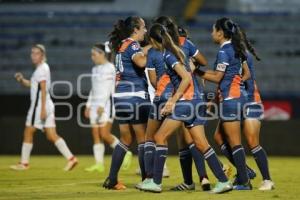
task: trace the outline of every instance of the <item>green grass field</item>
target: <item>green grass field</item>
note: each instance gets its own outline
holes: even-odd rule
[[[234,191],[228,194],[214,195],[200,191],[199,183],[195,192],[169,192],[168,188],[182,181],[178,158],[174,156],[168,158],[167,164],[171,172],[171,177],[163,180],[163,184],[164,192],[160,194],[145,193],[134,189],[134,185],[139,181],[139,177],[135,175],[135,170],[137,166],[137,159],[135,158],[130,170],[120,172],[120,178],[126,185],[128,189],[121,191],[111,191],[103,189],[101,186],[107,174],[110,161],[110,157],[106,157],[106,172],[102,174],[84,172],[84,168],[93,163],[93,156],[79,156],[80,163],[72,172],[64,172],[62,169],[66,161],[60,156],[33,156],[31,159],[31,169],[27,171],[15,171],[9,170],[8,166],[17,162],[20,157],[14,156],[0,156],[0,199],[7,200],[13,199],[17,200],[26,199],[54,199],[58,200],[63,199],[81,199],[85,200],[92,199],[102,199],[142,200],[165,199],[174,200],[178,199],[182,200],[195,199],[222,199],[226,200],[241,199],[261,199],[265,200],[272,199],[300,199],[300,158],[274,157],[270,158],[271,173],[275,182],[276,190],[265,192],[258,191],[257,187],[261,180],[260,175],[252,182],[254,187],[254,191]],[[258,172],[254,161],[249,156],[248,163]],[[216,182],[212,176],[210,170],[209,171],[211,182]],[[194,180],[198,183],[198,179],[194,170]]]

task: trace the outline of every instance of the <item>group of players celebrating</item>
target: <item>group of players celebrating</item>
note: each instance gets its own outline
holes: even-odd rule
[[[136,184],[136,188],[143,191],[154,192],[158,193],[162,191],[162,179],[168,152],[168,138],[176,131],[179,150],[179,158],[184,182],[170,189],[174,191],[195,190],[195,184],[192,177],[192,165],[194,161],[203,191],[209,190],[213,193],[224,193],[233,190],[252,190],[250,180],[256,177],[256,173],[246,164],[245,152],[241,142],[241,134],[244,134],[262,176],[263,181],[258,190],[271,190],[275,187],[270,177],[267,156],[259,142],[260,122],[263,112],[262,104],[255,80],[253,58],[260,59],[239,25],[228,18],[219,18],[213,25],[211,34],[213,42],[220,45],[213,70],[206,69],[207,61],[205,57],[191,41],[186,30],[175,23],[171,18],[164,16],[156,18],[148,31],[144,20],[136,15],[117,22],[109,36],[109,42],[101,44],[95,44],[91,51],[91,58],[95,65],[92,70],[92,86],[84,114],[90,119],[94,144],[93,148],[96,164],[85,170],[104,172],[103,162],[104,148],[103,141],[110,145],[113,149],[109,174],[103,184],[103,188],[119,190],[127,188],[124,184],[119,181],[118,174],[123,163],[123,168],[128,168],[132,155],[129,149],[134,137],[138,144],[138,156],[141,178],[141,182]],[[68,160],[65,170],[70,170],[78,163],[77,158],[73,156],[63,139],[57,135],[55,128],[54,108],[49,92],[50,84],[50,72],[46,60],[46,49],[41,45],[34,45],[31,51],[31,59],[36,68],[30,81],[25,79],[21,73],[16,74],[16,80],[22,84],[31,88],[31,104],[27,118],[20,163],[10,167],[17,170],[28,169],[33,135],[37,128],[45,130],[48,139],[56,145],[58,149]],[[228,166],[223,164],[218,158],[214,150],[210,145],[205,134],[205,125],[211,114],[216,112],[219,120],[214,136],[215,142],[220,146],[220,150],[236,168],[237,174],[232,182],[228,177]],[[209,81],[217,84],[218,88],[214,99],[208,100],[204,92],[205,81]],[[212,189],[205,166],[206,161],[217,181]],[[111,132],[113,120],[118,122],[120,133],[120,138],[115,137]],[[155,92],[151,99],[149,94],[148,83],[154,88]],[[112,56],[115,64],[110,62]]]

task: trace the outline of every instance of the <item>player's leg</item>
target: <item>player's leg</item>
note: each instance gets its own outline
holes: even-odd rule
[[[21,159],[19,163],[20,164],[10,166],[11,169],[16,170],[24,170],[29,169],[29,162],[31,153],[33,146],[33,138],[35,131],[36,133],[36,128],[32,126],[25,126],[22,146],[21,153]]]
[[[119,139],[111,133],[112,126],[112,122],[108,121],[110,122],[106,122],[100,125],[99,127],[101,139],[108,144],[109,144],[112,149],[114,149],[119,142]]]
[[[202,125],[197,125],[188,129],[193,139],[195,145],[197,149],[198,149],[203,153],[204,157],[213,173],[218,180],[218,182],[215,187],[212,190],[213,193],[223,193],[232,190],[232,186],[230,182],[223,171],[219,160],[214,150],[212,149],[207,140],[205,134],[204,126]]]
[[[116,146],[112,154],[112,158],[109,175],[107,179],[105,181],[103,185],[104,188],[109,189],[116,189],[118,190],[127,188],[124,185],[118,182],[118,174],[123,161],[126,154],[127,153],[132,142],[131,127],[129,123],[121,123],[120,125],[119,123],[120,133],[120,141]]]
[[[93,143],[93,153],[95,160],[96,164],[93,165],[85,169],[85,170],[89,172],[96,171],[100,172],[100,173],[104,171],[104,157],[105,147],[103,143],[100,138],[100,128],[98,125],[94,124],[93,124],[91,129],[92,133]]]
[[[168,149],[167,144],[167,140],[178,127],[180,127],[180,126],[182,122],[180,121],[175,120],[167,118],[164,121],[157,132],[154,137],[156,144],[156,150],[154,158],[154,166],[153,181],[150,182],[146,184],[143,184],[141,189],[146,191],[155,192],[160,192],[162,191],[161,186],[163,171],[164,166],[167,156]]]
[[[73,169],[78,163],[78,161],[76,157],[72,154],[67,145],[64,139],[58,135],[56,131],[56,127],[48,127],[44,128],[47,139],[55,145],[58,150],[68,161],[68,162],[64,169],[65,171],[69,171]]]
[[[261,173],[263,180],[263,181],[259,189],[262,190],[271,190],[274,188],[274,184],[271,179],[270,175],[268,162],[267,155],[264,149],[260,145],[259,138],[261,123],[258,119],[245,119],[243,123],[243,131],[250,149],[251,149],[252,154],[254,157],[257,165]]]

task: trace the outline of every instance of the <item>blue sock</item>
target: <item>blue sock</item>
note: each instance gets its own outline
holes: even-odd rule
[[[180,164],[183,176],[184,182],[185,184],[190,185],[193,183],[192,172],[192,156],[190,150],[188,148],[184,148],[179,151],[179,154]]]
[[[200,180],[201,182],[203,178],[208,178],[205,165],[205,160],[202,153],[197,149],[194,143],[193,143],[189,145],[189,148],[195,163],[196,168],[199,176],[200,178]]]
[[[153,176],[153,172],[154,158],[156,145],[155,144],[153,141],[148,141],[145,143],[144,150],[144,160],[146,176],[148,178],[152,178]]]
[[[258,167],[260,171],[263,178],[263,180],[271,180],[269,170],[268,164],[267,155],[264,149],[259,145],[258,146],[252,149],[251,151],[254,157]]]
[[[234,161],[238,176],[239,184],[244,184],[248,183],[249,179],[246,166],[246,161],[244,149],[242,145],[238,145],[232,148],[232,153]]]
[[[117,180],[119,170],[121,166],[125,155],[128,150],[128,146],[120,142],[116,145],[116,146],[112,154],[112,158],[110,170],[109,174],[109,178],[112,180]]]
[[[154,183],[159,184],[161,184],[162,180],[164,166],[167,156],[168,151],[168,147],[165,145],[157,145],[156,148],[155,156],[154,161],[154,172],[153,177]]]
[[[143,181],[146,177],[145,167],[144,156],[144,143],[140,143],[139,145],[138,143],[138,158],[141,174],[141,175]]]
[[[231,163],[231,164],[235,165],[234,162],[231,149],[228,143],[223,143],[220,147],[222,153]]]
[[[224,143],[220,146],[221,150],[221,151],[225,156],[231,163],[231,164],[235,166],[234,159],[233,161],[232,151],[228,143]],[[248,176],[249,174],[254,172],[253,168],[252,170],[246,163],[246,165]]]
[[[222,169],[220,162],[217,157],[215,151],[210,147],[205,151],[204,156],[210,168],[215,176],[218,180],[220,182],[227,182],[228,180]]]

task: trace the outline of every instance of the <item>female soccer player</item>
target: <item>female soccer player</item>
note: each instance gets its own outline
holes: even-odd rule
[[[30,87],[30,96],[31,102],[29,110],[27,116],[23,142],[21,153],[21,159],[20,163],[16,165],[13,165],[9,168],[16,170],[25,170],[29,169],[29,160],[31,152],[33,145],[33,136],[37,129],[45,131],[48,140],[55,144],[55,145],[60,152],[68,161],[68,162],[64,169],[65,171],[69,171],[73,169],[78,162],[76,157],[71,153],[64,140],[57,134],[56,129],[54,110],[55,110],[54,105],[51,99],[49,91],[51,86],[50,70],[48,65],[46,62],[46,50],[44,46],[40,44],[36,44],[31,49],[31,58],[32,62],[36,69],[35,69],[30,80],[25,79],[21,73],[16,73],[15,76],[16,80],[26,87]]]
[[[179,150],[180,162],[184,179],[184,182],[170,189],[177,191],[186,190],[190,190],[195,188],[195,184],[193,182],[191,168],[192,170],[192,158],[194,159],[196,168],[200,179],[201,186],[204,191],[210,190],[210,182],[209,182],[205,166],[204,158],[200,151],[196,147],[190,134],[188,129],[186,129],[183,124],[182,132],[178,132],[177,136],[177,140],[180,151]],[[185,55],[185,65],[190,67],[192,72],[194,69],[192,65],[190,65],[190,60],[194,60],[197,65],[203,66],[207,66],[207,60],[192,42],[188,38],[187,32],[183,28],[179,28],[175,22],[169,17],[165,16],[160,16],[154,21],[166,27],[168,32],[177,46],[181,48]],[[199,91],[199,97],[200,95],[204,96],[203,90],[195,78],[194,83]]]
[[[212,191],[214,193],[223,193],[231,190],[232,186],[223,172],[219,162],[213,149],[209,146],[204,133],[203,118],[199,116],[200,110],[204,108],[200,98],[198,96],[198,92],[194,83],[193,77],[190,72],[188,72],[184,65],[185,63],[185,58],[184,54],[179,47],[175,45],[171,37],[168,33],[166,28],[159,24],[154,24],[150,30],[150,37],[152,45],[164,53],[164,59],[167,68],[167,72],[174,87],[173,95],[169,98],[164,107],[161,109],[160,114],[168,117],[163,122],[159,129],[154,136],[156,144],[156,149],[154,159],[153,179],[148,180],[143,182],[141,189],[146,191],[155,192],[161,192],[162,190],[161,184],[163,168],[167,155],[167,140],[175,130],[181,126],[183,122],[190,132],[197,148],[204,153],[206,159],[213,172],[219,181],[216,186]]]
[[[240,34],[241,34],[248,51],[247,56],[247,63],[249,67],[251,76],[250,79],[247,79],[244,74],[242,78],[245,82],[245,86],[247,93],[247,103],[244,109],[243,132],[246,138],[249,147],[254,157],[258,167],[261,173],[263,180],[258,190],[271,190],[274,188],[274,184],[271,179],[269,171],[268,162],[267,156],[265,151],[260,145],[259,140],[259,136],[261,124],[260,120],[263,114],[263,107],[258,88],[256,84],[255,72],[253,62],[253,58],[250,53],[259,61],[260,59],[257,55],[254,49],[248,40],[245,32],[241,31]],[[217,143],[221,146],[223,154],[234,164],[232,156],[230,153],[230,149],[227,144],[226,139],[223,135],[223,130],[219,123],[219,125],[215,134],[215,139]],[[247,166],[248,174],[250,178],[253,177],[253,170]]]
[[[96,164],[89,167],[85,170],[90,172],[94,171],[103,172],[104,170],[104,155],[105,147],[101,140],[101,139],[108,143],[113,149],[120,142],[116,137],[111,134],[111,131],[114,114],[112,96],[114,92],[115,86],[115,78],[116,74],[114,65],[109,62],[109,54],[111,53],[110,48],[108,42],[104,44],[95,44],[91,51],[91,58],[95,65],[92,70],[92,89],[91,89],[85,111],[85,117],[90,118],[90,123],[92,127],[92,134],[94,143],[93,147],[93,151],[96,163]]]
[[[119,20],[110,35],[110,40],[112,47],[116,54],[116,61],[117,75],[118,77],[114,99],[116,114],[116,118],[119,123],[120,132],[121,136],[120,141],[115,148],[112,155],[112,159],[110,171],[108,178],[104,182],[103,187],[110,189],[125,189],[126,187],[122,184],[118,182],[118,174],[120,167],[125,155],[128,150],[129,146],[132,142],[131,129],[134,131],[138,145],[138,151],[139,163],[141,170],[142,179],[145,179],[144,152],[145,130],[148,116],[150,103],[148,95],[148,86],[146,76],[144,71],[146,64],[146,57],[141,48],[139,42],[144,40],[146,29],[144,20],[139,17],[129,17],[124,20]]]
[[[243,87],[242,79],[240,74],[242,62],[246,60],[246,51],[241,37],[239,33],[239,27],[228,18],[222,18],[217,20],[213,27],[212,35],[213,41],[220,45],[220,49],[218,53],[214,71],[210,70],[201,73],[201,77],[205,79],[219,84],[220,95],[219,112],[222,125],[232,151],[232,154],[239,178],[239,182],[233,188],[237,190],[251,190],[252,188],[246,169],[246,164],[244,148],[241,143],[241,118],[243,109],[242,109],[246,101],[245,91]]]

